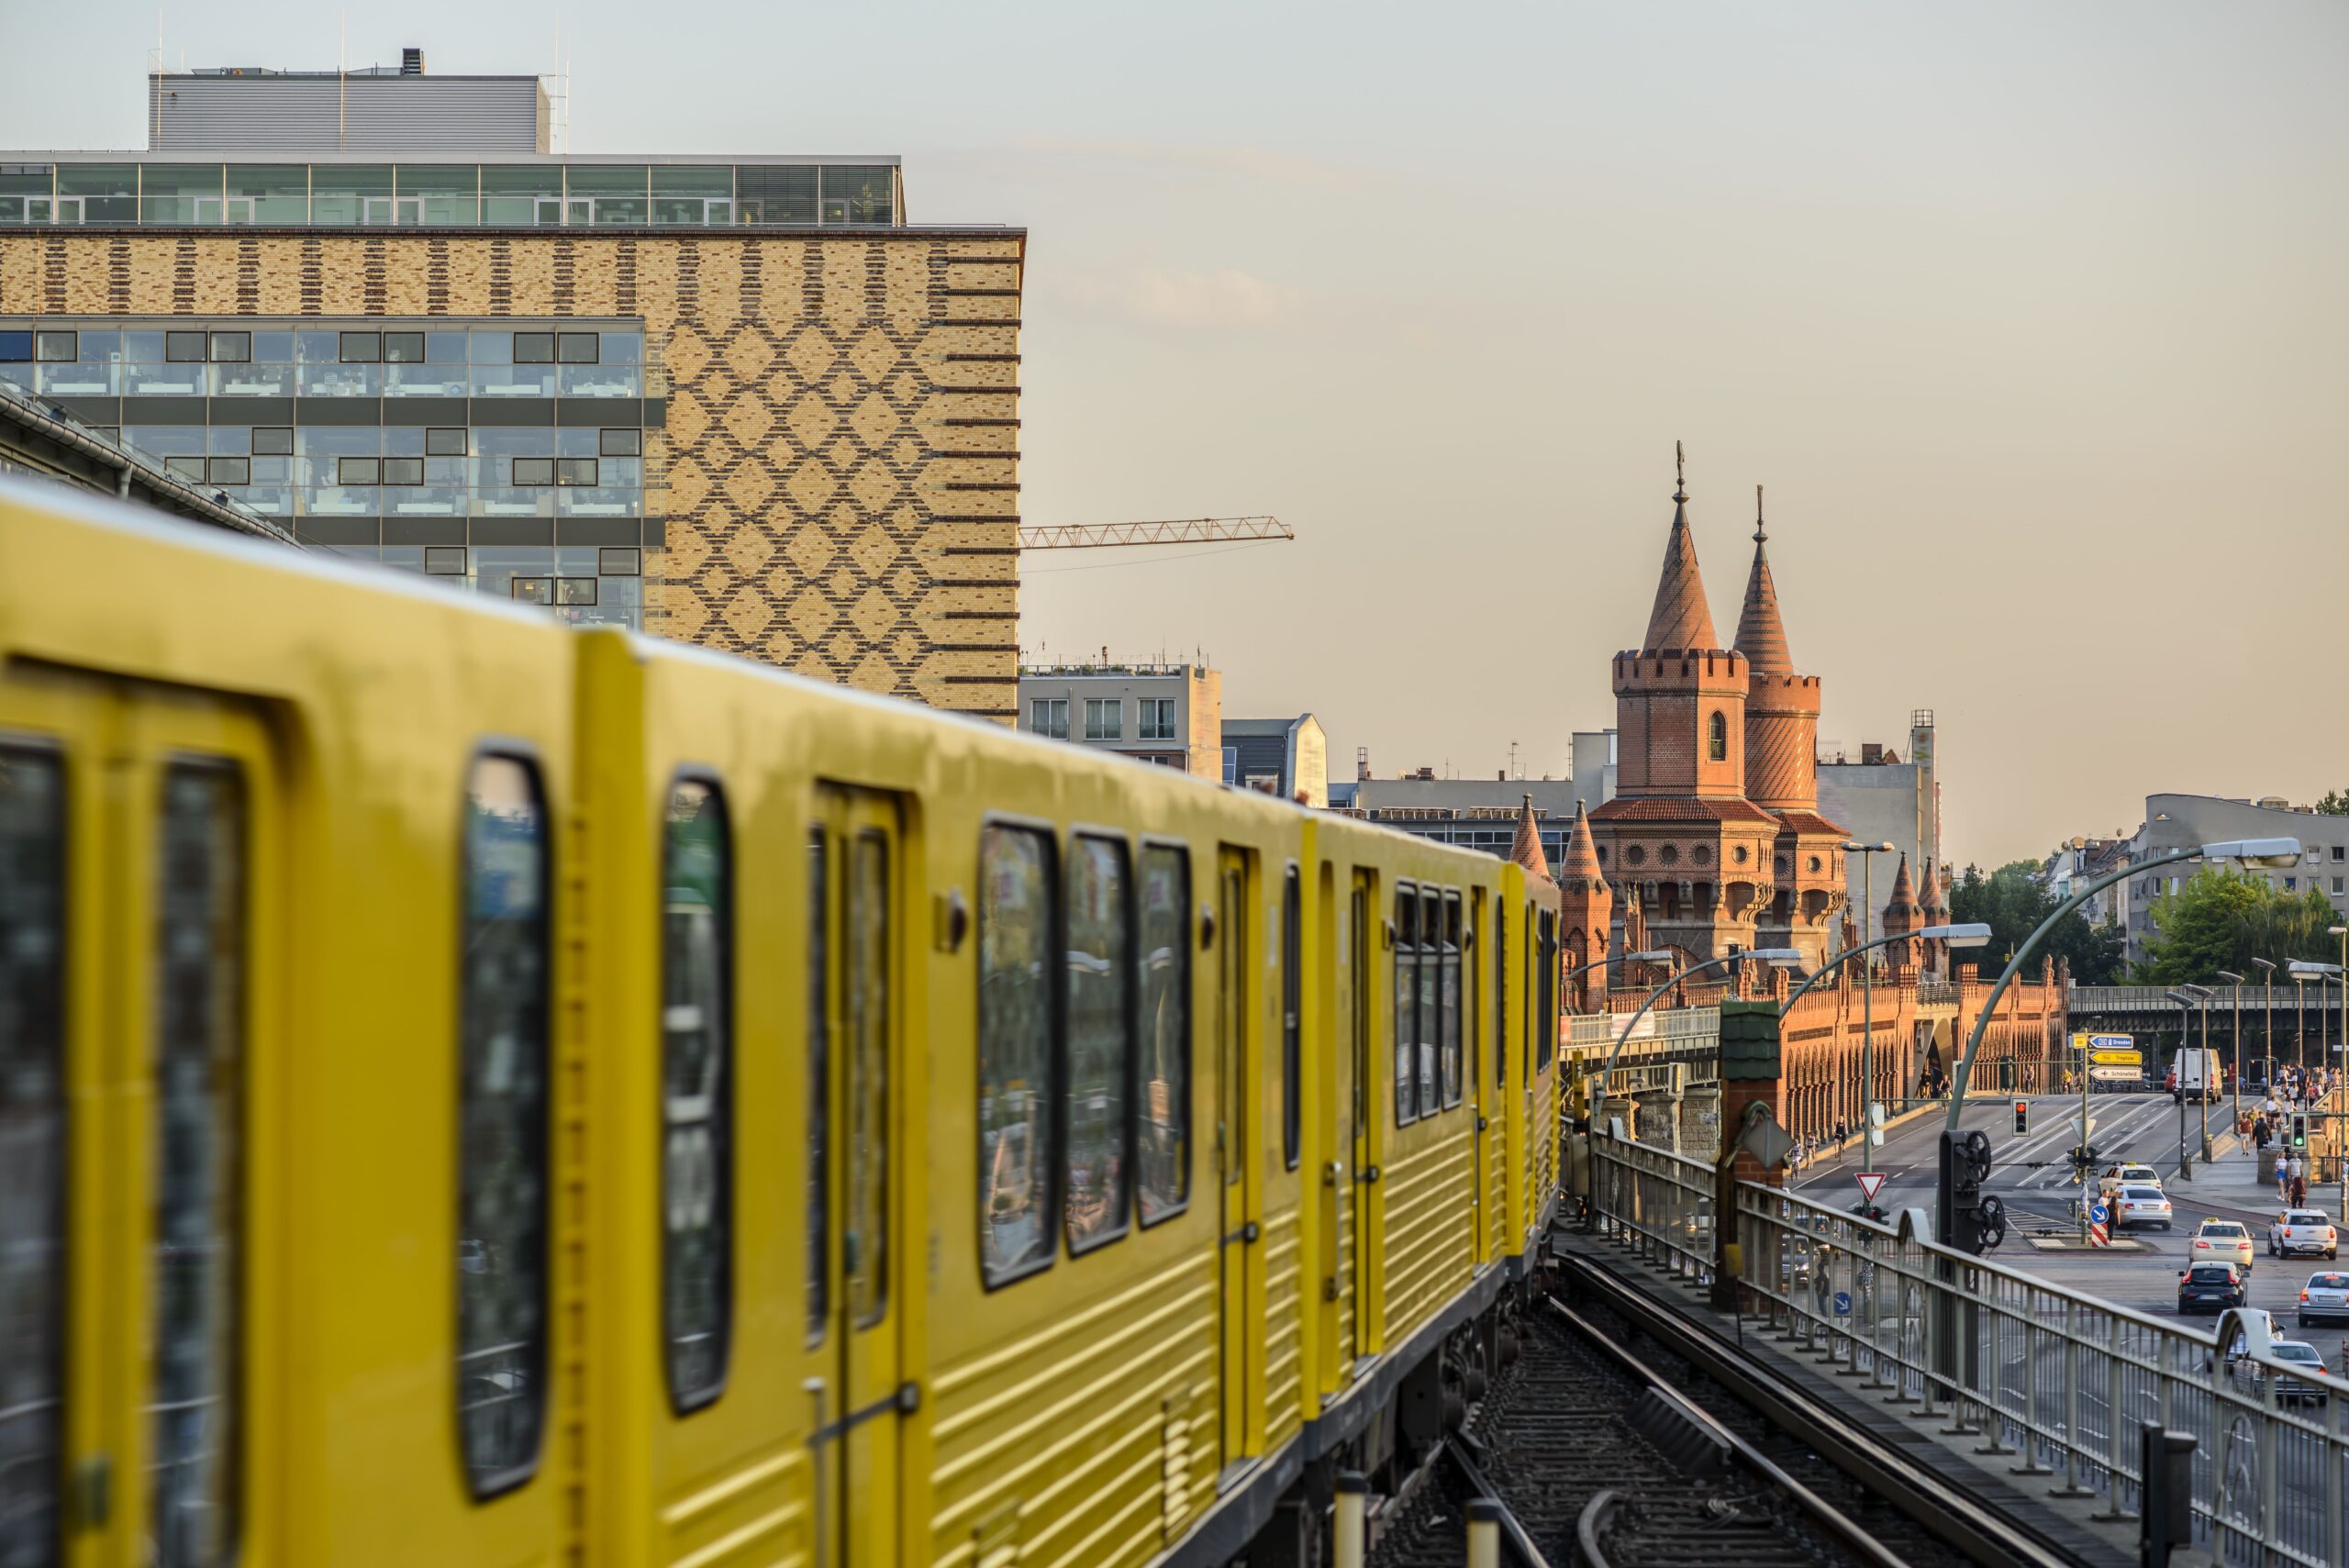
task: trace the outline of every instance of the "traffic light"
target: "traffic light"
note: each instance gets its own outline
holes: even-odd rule
[[[2004,1240],[2006,1225],[2002,1201],[1981,1191],[1992,1170],[1990,1141],[1986,1133],[1976,1129],[1959,1134],[1944,1130],[1940,1139],[1937,1234],[1948,1246],[1979,1255]]]
[[[2306,1148],[2308,1140],[2308,1117],[2303,1113],[2295,1113],[2291,1116],[2290,1146],[2296,1149]]]
[[[2016,1137],[2027,1136],[2029,1106],[2027,1101],[2018,1099],[2013,1104],[2014,1123],[2013,1129]]]

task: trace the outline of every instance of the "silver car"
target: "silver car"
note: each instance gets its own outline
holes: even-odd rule
[[[2304,1328],[2320,1321],[2349,1320],[2349,1273],[2330,1271],[2312,1273],[2299,1293],[2298,1309],[2298,1324]]]

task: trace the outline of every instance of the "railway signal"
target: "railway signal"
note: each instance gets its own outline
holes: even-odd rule
[[[1981,1191],[1992,1170],[1990,1140],[1979,1129],[1963,1133],[1945,1129],[1941,1136],[1939,1155],[1940,1173],[1937,1238],[1955,1249],[1978,1255],[1997,1246],[2004,1238],[2006,1228],[2003,1201]]]

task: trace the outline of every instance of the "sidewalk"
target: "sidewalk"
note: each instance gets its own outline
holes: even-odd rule
[[[2283,1207],[2273,1178],[2275,1146],[2262,1151],[2230,1132],[2212,1136],[2212,1161],[2194,1160],[2190,1178],[2176,1174],[2173,1160],[2164,1158],[2156,1166],[2165,1171],[2165,1185],[2175,1206],[2214,1205],[2251,1213],[2264,1221]],[[2340,1195],[2338,1184],[2310,1182],[2308,1206],[2334,1215]]]

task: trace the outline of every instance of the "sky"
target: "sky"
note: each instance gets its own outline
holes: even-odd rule
[[[1823,739],[1905,744],[1910,710],[1937,711],[1947,857],[1990,864],[2136,825],[2153,791],[2311,798],[2349,782],[2349,10],[2337,4],[1539,5],[693,4],[655,28],[642,5],[31,4],[0,0],[7,37],[46,40],[0,56],[0,147],[140,147],[141,78],[158,31],[173,65],[386,63],[417,44],[435,72],[569,71],[574,151],[901,153],[911,219],[1014,223],[1030,231],[1021,346],[1023,519],[1033,524],[1275,514],[1298,539],[1241,549],[1033,554],[1023,571],[1021,639],[1030,657],[1204,655],[1224,673],[1227,714],[1319,716],[1341,775],[1360,745],[1378,771],[1566,771],[1569,734],[1614,723],[1608,658],[1643,632],[1670,517],[1673,441],[1687,442],[1691,515],[1720,631],[1731,633],[1750,556],[1754,484],[1767,485],[1771,554],[1798,667],[1824,680]]]

